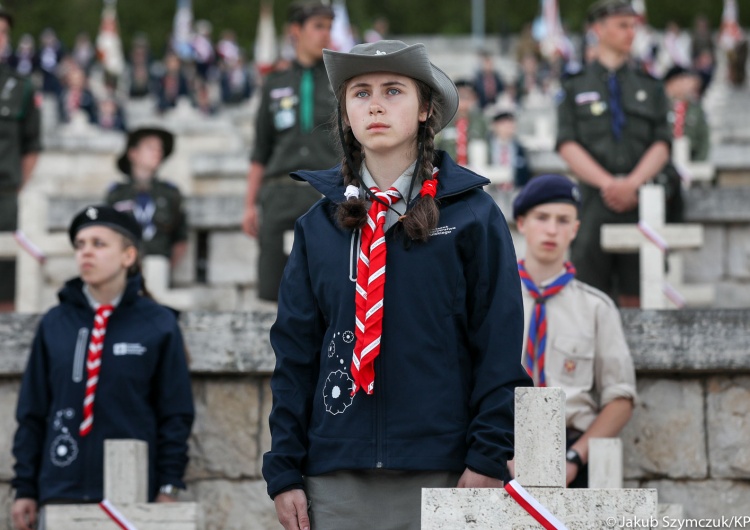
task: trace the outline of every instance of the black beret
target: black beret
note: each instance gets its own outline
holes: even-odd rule
[[[513,112],[509,110],[501,110],[494,114],[492,118],[493,121],[499,121],[507,119],[514,120],[515,120],[515,116]]]
[[[315,16],[322,16],[334,19],[334,12],[332,7],[321,2],[313,1],[299,1],[291,4],[288,9],[288,23],[303,25],[308,18]]]
[[[114,230],[129,238],[136,244],[140,243],[142,235],[142,230],[140,225],[132,215],[118,211],[107,205],[92,205],[86,207],[74,217],[69,228],[69,237],[72,244],[74,244],[77,233],[82,229],[91,226],[104,226]]]
[[[561,174],[546,174],[531,179],[522,189],[513,202],[513,215],[514,219],[525,214],[531,209],[541,204],[552,203],[568,203],[580,208],[581,200],[580,191],[576,183]]]
[[[599,0],[590,6],[587,13],[588,21],[592,23],[607,17],[615,15],[638,15],[632,5],[630,0]]]
[[[8,24],[8,26],[12,29],[14,25],[14,18],[10,11],[7,10],[4,6],[0,4],[0,18],[2,18],[6,20]]]
[[[678,65],[674,65],[666,72],[663,78],[663,82],[666,83],[672,79],[682,75],[697,76],[698,74],[694,71],[690,70]]]

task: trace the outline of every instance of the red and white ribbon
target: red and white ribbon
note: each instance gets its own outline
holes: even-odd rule
[[[678,308],[683,308],[686,304],[686,300],[684,296],[672,286],[669,283],[665,282],[663,286],[662,290],[665,296]]]
[[[108,515],[111,520],[124,530],[137,530],[136,526],[129,522],[119,510],[108,500],[104,499],[99,504],[102,510]]]
[[[669,246],[666,240],[657,232],[645,221],[641,220],[637,226],[640,232],[648,239],[653,243],[663,252],[669,251]]]
[[[506,483],[504,488],[517,503],[547,530],[567,530],[566,526],[549,512],[549,511],[530,494],[514,479]]]
[[[13,235],[16,242],[33,257],[40,263],[44,263],[46,259],[46,256],[43,250],[29,239],[21,230],[16,230]]]

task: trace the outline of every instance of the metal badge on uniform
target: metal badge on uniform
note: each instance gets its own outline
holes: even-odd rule
[[[572,359],[566,359],[563,366],[565,372],[569,374],[575,371],[576,367],[576,361]]]
[[[607,108],[607,106],[605,102],[598,101],[596,102],[591,104],[591,113],[595,116],[599,116],[603,114]]]
[[[295,102],[295,98],[291,97],[292,96],[282,97],[279,103],[280,108],[284,110],[288,110],[292,108],[294,106]]]
[[[11,93],[17,84],[17,80],[14,77],[8,78],[0,94],[0,99],[9,99],[11,94]]]
[[[294,94],[294,90],[291,86],[289,87],[285,87],[272,89],[269,94],[272,99],[279,99],[285,97],[291,96]]]
[[[578,105],[584,105],[590,103],[596,102],[601,100],[601,95],[597,92],[593,91],[584,92],[580,93],[575,96],[575,103]]]
[[[274,124],[275,128],[279,131],[285,130],[290,128],[294,125],[295,121],[295,114],[294,110],[290,109],[281,109],[276,112],[274,116]]]
[[[635,96],[637,101],[642,102],[644,102],[647,98],[647,92],[642,89],[637,91]]]

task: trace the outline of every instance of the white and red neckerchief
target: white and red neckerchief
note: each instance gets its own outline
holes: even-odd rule
[[[114,309],[113,305],[102,305],[97,308],[94,320],[94,325],[91,334],[91,339],[89,344],[86,364],[87,368],[87,376],[83,412],[83,420],[79,429],[80,436],[84,437],[90,433],[93,425],[94,416],[93,412],[95,396],[101,364],[103,345],[108,320]]]

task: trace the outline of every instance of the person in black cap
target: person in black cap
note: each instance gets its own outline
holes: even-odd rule
[[[181,191],[173,184],[157,177],[157,171],[163,161],[172,153],[174,145],[174,135],[168,131],[158,127],[144,127],[131,131],[128,135],[126,148],[117,161],[117,166],[127,178],[126,182],[113,184],[107,193],[106,202],[117,210],[130,213],[139,223],[143,232],[143,250],[145,255],[160,255],[170,258],[172,266],[176,265],[187,252],[187,222]]]
[[[494,166],[510,168],[512,179],[504,188],[522,188],[531,178],[532,172],[526,150],[516,136],[516,120],[513,111],[500,109],[492,116],[491,133],[489,137],[489,163]]]
[[[47,503],[85,503],[102,501],[104,443],[105,439],[134,438],[146,441],[149,447],[148,499],[163,502],[174,501],[178,489],[186,487],[182,479],[188,461],[187,442],[195,413],[182,335],[174,312],[156,303],[146,294],[140,273],[138,247],[141,242],[141,227],[131,216],[104,205],[91,205],[76,215],[70,224],[69,234],[80,276],[67,282],[59,294],[60,303],[45,314],[39,325],[19,393],[16,417],[18,424],[13,443],[15,462],[12,484],[17,493],[12,509],[14,530],[31,530],[37,521],[39,508]]]
[[[0,232],[12,232],[18,228],[18,194],[29,181],[41,150],[40,102],[37,97],[32,81],[16,72],[4,59],[0,60]],[[15,260],[0,259],[0,278],[4,278],[0,285],[0,306],[8,305],[12,306],[15,296]],[[10,12],[0,4],[0,50],[7,50],[14,19]]]
[[[600,0],[589,8],[589,21],[598,39],[597,58],[580,72],[569,76],[562,81],[563,95],[558,108],[558,127],[557,150],[581,183],[582,204],[580,233],[572,247],[572,261],[576,265],[580,279],[616,298],[622,306],[638,306],[640,285],[638,254],[615,254],[603,251],[600,242],[600,226],[610,223],[638,223],[638,188],[653,180],[666,186],[668,221],[675,222],[681,214],[680,176],[669,165],[671,132],[667,118],[669,105],[660,82],[630,65],[630,53],[635,34],[636,14],[628,0]]]
[[[699,73],[680,66],[673,66],[665,75],[663,79],[665,92],[671,104],[671,110],[669,114],[669,120],[672,125],[673,137],[677,139],[683,137],[689,138],[690,143],[690,161],[702,161],[707,160],[710,148],[710,133],[708,123],[701,104],[700,96],[701,78]]]
[[[299,169],[318,170],[334,166],[338,160],[335,144],[330,134],[329,121],[335,106],[335,100],[326,76],[322,59],[323,49],[330,45],[330,33],[334,15],[332,7],[317,1],[291,3],[288,13],[289,31],[293,41],[296,58],[288,69],[270,74],[264,81],[256,124],[255,145],[253,149],[247,179],[245,210],[242,224],[244,232],[259,241],[258,274],[258,298],[273,301],[277,299],[280,282],[287,260],[285,237],[292,232],[296,219],[302,215],[320,198],[320,194],[308,186],[303,186],[288,177],[291,172]]]
[[[588,440],[593,437],[615,437],[630,419],[636,395],[634,367],[621,325],[619,313],[612,300],[599,290],[575,279],[575,267],[565,259],[570,245],[576,236],[579,226],[580,191],[576,184],[563,175],[552,174],[534,177],[521,191],[513,202],[513,215],[526,243],[525,257],[517,264],[522,283],[525,314],[525,332],[522,363],[537,386],[562,387],[566,394],[566,432],[567,436],[566,473],[568,487],[587,487]]]
[[[335,115],[343,156],[340,166],[324,171],[297,171],[293,175],[326,196],[297,221],[293,247],[280,288],[277,317],[269,336],[277,361],[271,381],[273,408],[270,415],[271,449],[263,457],[263,475],[284,529],[369,530],[419,530],[422,487],[500,487],[508,477],[506,461],[513,456],[514,392],[517,387],[532,384],[519,362],[523,324],[521,294],[513,245],[505,219],[494,200],[482,189],[490,181],[464,168],[434,146],[435,134],[449,124],[459,105],[458,90],[450,78],[430,61],[424,45],[385,40],[355,46],[349,53],[324,50],[325,67],[339,104]]]

